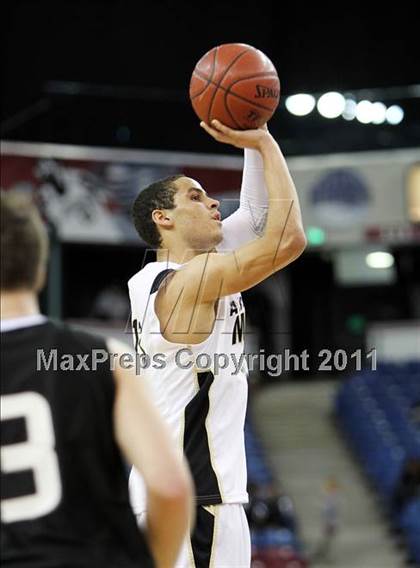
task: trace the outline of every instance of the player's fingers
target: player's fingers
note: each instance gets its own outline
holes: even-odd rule
[[[228,136],[232,136],[233,135],[235,131],[230,128],[226,126],[216,119],[215,119],[211,121],[212,126],[219,131]]]
[[[209,134],[214,137],[214,136],[218,134],[217,130],[216,130],[212,128],[206,123],[203,121],[201,121],[200,124],[201,127]]]
[[[227,142],[224,136],[217,130],[209,126],[209,125],[202,121],[200,124],[201,127],[216,140],[220,142]]]

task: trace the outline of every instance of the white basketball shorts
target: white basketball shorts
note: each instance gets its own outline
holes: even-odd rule
[[[242,504],[222,504],[218,505],[203,505],[197,506],[195,527],[190,537],[185,540],[178,559],[175,568],[250,568],[251,558],[251,551],[250,534],[247,519]],[[147,512],[137,516],[139,525],[145,525]]]

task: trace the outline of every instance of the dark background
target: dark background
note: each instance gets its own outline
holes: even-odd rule
[[[225,42],[247,42],[264,51],[275,63],[282,85],[282,100],[269,126],[287,156],[418,146],[420,139],[419,86],[415,98],[410,85],[420,84],[420,59],[418,15],[402,3],[386,7],[380,4],[369,14],[366,5],[335,4],[325,15],[317,5],[310,13],[307,5],[271,1],[211,2],[147,2],[69,0],[43,1],[17,1],[2,3],[2,52],[1,139],[24,140],[101,146],[237,153],[235,149],[214,143],[199,127],[188,99],[188,86],[194,64],[208,49]],[[365,327],[371,321],[412,319],[418,316],[417,302],[420,277],[420,250],[411,244],[393,249],[396,261],[397,283],[379,287],[340,287],[334,280],[332,256],[308,249],[300,259],[281,274],[290,283],[291,333],[293,351],[346,348],[348,352],[365,346]],[[65,243],[61,250],[61,316],[69,319],[88,317],[99,291],[116,283],[126,295],[126,281],[141,265],[142,248],[134,246],[105,246]],[[319,95],[331,89],[388,105],[400,104],[406,113],[401,125],[361,125],[356,121],[326,120],[315,111],[307,117],[294,117],[285,110],[284,97],[301,91]],[[251,323],[267,331],[263,344],[270,350],[269,322],[258,320],[271,309],[252,310],[252,305],[261,306],[264,299],[256,289],[245,295]],[[350,327],[351,318],[358,317],[362,323],[358,330]]]
[[[420,98],[412,98],[405,86],[420,83],[418,19],[414,9],[400,4],[387,8],[378,6],[369,13],[365,6],[337,5],[326,13],[301,5],[271,1],[211,2],[146,2],[70,0],[50,1],[31,1],[15,0],[2,7],[2,138],[12,140],[38,140],[79,144],[222,152],[230,152],[229,148],[213,144],[197,126],[197,120],[188,101],[188,84],[194,64],[209,49],[220,43],[239,41],[252,44],[265,52],[277,67],[282,85],[282,104],[270,124],[287,155],[411,146],[420,140]],[[325,120],[316,111],[307,117],[295,118],[284,107],[285,96],[299,92],[319,93],[334,90],[402,106],[406,114],[401,125],[360,125],[357,121],[347,122],[342,119]]]

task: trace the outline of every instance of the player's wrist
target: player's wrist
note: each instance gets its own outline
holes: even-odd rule
[[[244,148],[244,176],[250,171],[263,170],[263,161],[260,152],[256,149],[249,148]]]
[[[256,148],[260,153],[263,156],[271,151],[276,147],[276,143],[274,139],[268,131],[262,131],[259,139]]]

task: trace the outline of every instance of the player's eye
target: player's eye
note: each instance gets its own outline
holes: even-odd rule
[[[196,194],[192,194],[191,198],[194,200],[200,200],[201,197],[199,193],[194,193]]]

